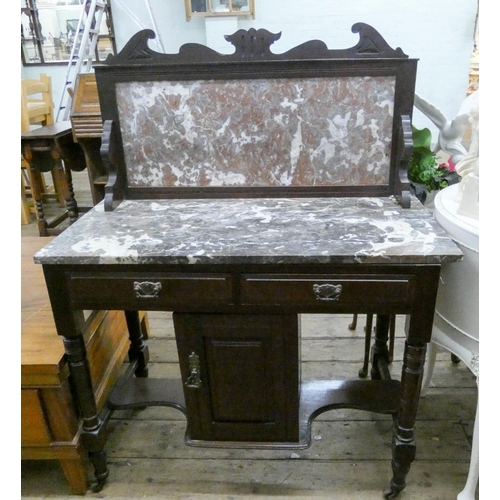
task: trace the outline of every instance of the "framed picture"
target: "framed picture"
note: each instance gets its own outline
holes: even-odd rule
[[[255,13],[254,0],[185,0],[186,17],[188,21],[193,17],[199,16],[206,17],[229,16],[250,16],[255,19]]]

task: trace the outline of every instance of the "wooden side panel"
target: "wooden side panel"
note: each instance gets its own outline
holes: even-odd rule
[[[72,441],[77,433],[79,425],[79,420],[77,416],[77,409],[72,397],[69,382],[70,381],[66,380],[62,382],[61,387],[52,389],[46,388],[40,390],[40,395],[43,400],[45,410],[47,417],[47,424],[50,428],[53,441],[66,442]]]
[[[21,391],[21,444],[33,446],[48,446],[52,440],[49,428],[46,423],[42,403],[39,395],[39,391],[35,389],[25,389]]]
[[[108,394],[119,375],[121,366],[125,358],[129,346],[128,335],[124,312],[122,311],[108,311],[96,329],[92,334],[87,344],[87,350],[90,366],[94,392],[98,408],[102,408]],[[90,326],[95,328],[95,324]]]

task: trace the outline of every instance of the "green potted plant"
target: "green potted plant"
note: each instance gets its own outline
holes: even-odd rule
[[[452,184],[459,182],[460,178],[450,160],[446,163],[439,163],[434,152],[431,150],[431,142],[432,136],[430,130],[426,128],[420,130],[412,126],[413,147],[413,151],[408,171],[408,176],[413,194],[424,204],[431,202],[436,192]]]

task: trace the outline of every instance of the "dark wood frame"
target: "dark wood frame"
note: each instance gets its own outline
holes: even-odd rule
[[[236,47],[234,54],[224,55],[199,44],[186,44],[181,47],[178,54],[160,54],[148,48],[148,40],[156,37],[152,30],[144,30],[136,34],[116,56],[109,56],[104,65],[96,66],[95,70],[104,127],[101,152],[109,173],[109,180],[105,190],[105,210],[111,210],[124,199],[155,199],[176,198],[312,196],[395,196],[402,207],[409,208],[410,200],[407,166],[412,152],[411,125],[417,61],[409,58],[398,48],[393,50],[375,29],[363,23],[356,23],[351,30],[361,36],[359,42],[352,48],[340,50],[329,50],[324,43],[318,40],[309,41],[282,54],[274,54],[270,49],[271,44],[280,38],[281,34],[273,34],[263,29],[240,30],[225,39]],[[121,82],[197,80],[314,77],[332,77],[337,76],[395,76],[395,95],[389,183],[385,185],[349,186],[235,187],[191,187],[129,187],[127,183],[116,96],[116,84]]]

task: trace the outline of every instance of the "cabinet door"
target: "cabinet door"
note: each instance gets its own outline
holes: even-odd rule
[[[195,314],[174,313],[174,321],[186,402],[188,425],[188,439],[194,441],[298,442],[299,436],[298,414],[299,410],[299,350],[298,315]]]

